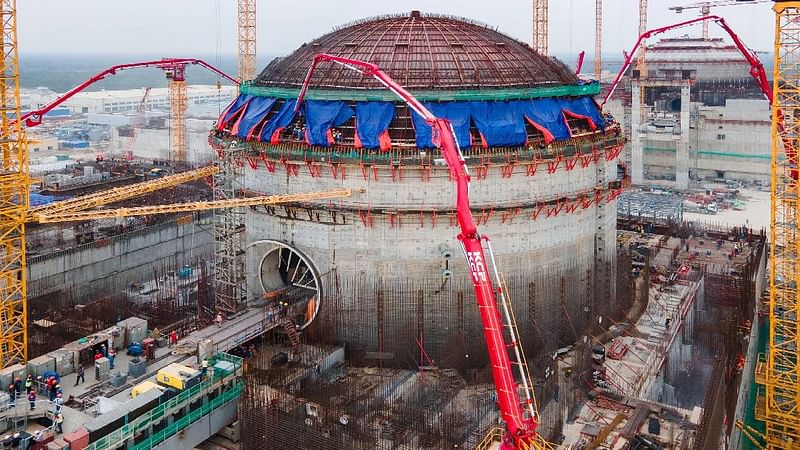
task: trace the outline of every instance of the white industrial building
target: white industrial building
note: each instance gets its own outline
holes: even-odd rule
[[[109,91],[105,90],[79,93],[64,103],[75,114],[100,113],[120,113],[136,111],[138,108],[145,93],[145,88],[138,89],[118,90]],[[230,102],[235,96],[238,88],[234,86],[222,86],[218,89],[216,85],[188,85],[187,90],[187,95],[190,107],[197,104],[224,103]],[[169,92],[167,87],[162,88],[152,88],[146,102],[148,109],[161,109],[168,110],[170,106]]]

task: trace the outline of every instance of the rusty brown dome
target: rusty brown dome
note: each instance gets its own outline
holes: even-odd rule
[[[524,43],[499,32],[488,26],[464,19],[445,16],[424,14],[414,11],[407,15],[386,16],[368,19],[347,25],[303,45],[292,54],[272,61],[255,80],[255,86],[296,88],[301,86],[314,55],[324,53],[375,63],[405,87],[413,89],[470,89],[536,87],[575,84],[578,80],[569,68],[555,59],[540,55]],[[317,88],[380,88],[376,82],[353,71],[339,66],[324,64],[316,73],[312,84]]]

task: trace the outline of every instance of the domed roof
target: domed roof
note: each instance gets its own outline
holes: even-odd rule
[[[501,33],[485,25],[459,18],[424,14],[414,11],[408,15],[373,18],[350,24],[303,45],[289,56],[274,59],[262,72],[254,82],[255,86],[294,88],[300,87],[315,55],[321,53],[366,61],[376,64],[407,89],[470,89],[553,86],[578,83],[577,77],[562,62],[538,54],[526,44]],[[315,88],[383,88],[377,82],[354,71],[337,65],[323,64],[316,72],[312,84]]]

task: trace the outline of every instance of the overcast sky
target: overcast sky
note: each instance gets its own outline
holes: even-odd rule
[[[96,53],[109,54],[142,54],[168,56],[231,54],[236,53],[236,0],[18,0],[20,52]],[[530,43],[531,0],[258,0],[258,54],[285,54],[317,36],[331,31],[332,27],[360,18],[388,13],[406,12],[412,9],[467,17],[496,26],[501,31]],[[594,0],[550,0],[550,53],[576,53],[583,50],[592,55],[594,46]],[[768,3],[717,8],[711,12],[724,16],[750,47],[762,51],[772,50],[774,18]],[[638,24],[638,0],[604,0],[604,52],[617,54],[634,43]],[[649,28],[660,26],[697,16],[697,10],[689,10],[680,15],[668,10],[668,6],[693,4],[686,0],[650,0]],[[673,34],[700,34],[700,26]],[[712,24],[712,36],[721,36],[720,31]]]

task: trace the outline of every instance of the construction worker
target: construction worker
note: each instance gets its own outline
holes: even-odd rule
[[[176,330],[174,330],[170,333],[169,338],[169,346],[171,347],[176,345],[178,340],[178,335]]]
[[[63,397],[61,393],[58,393],[56,397],[53,401],[54,409],[54,413],[59,414],[61,413],[63,405]]]
[[[85,371],[83,365],[79,365],[78,371],[77,372],[75,386],[85,381]]]
[[[116,355],[116,351],[113,347],[111,348],[110,348],[108,352],[108,356],[107,356],[110,362],[110,369],[114,369],[114,362]]]
[[[206,377],[209,365],[208,359],[204,358],[201,363],[201,369],[202,377],[204,378]]]
[[[61,386],[56,383],[54,378],[53,377],[53,381],[50,386],[49,393],[49,399],[51,402],[55,400],[57,394],[57,390]]]
[[[29,374],[26,379],[25,381],[25,385],[26,393],[29,394],[33,389],[33,380],[32,375]]]
[[[35,390],[30,390],[28,393],[28,400],[30,404],[30,409],[34,411],[36,399],[36,395]]]
[[[20,377],[16,375],[15,379],[14,384],[17,396],[18,397],[20,397],[21,392],[22,388],[22,382]]]
[[[63,427],[62,429],[63,423],[63,415],[59,413],[60,414],[56,414],[55,419],[55,429],[56,433],[61,434],[63,434]]]
[[[13,383],[11,383],[8,388],[8,392],[10,399],[10,406],[13,407],[15,406],[16,395],[16,391],[15,387]]]
[[[217,312],[217,313],[214,320],[218,327],[221,327],[223,320],[221,313]]]

